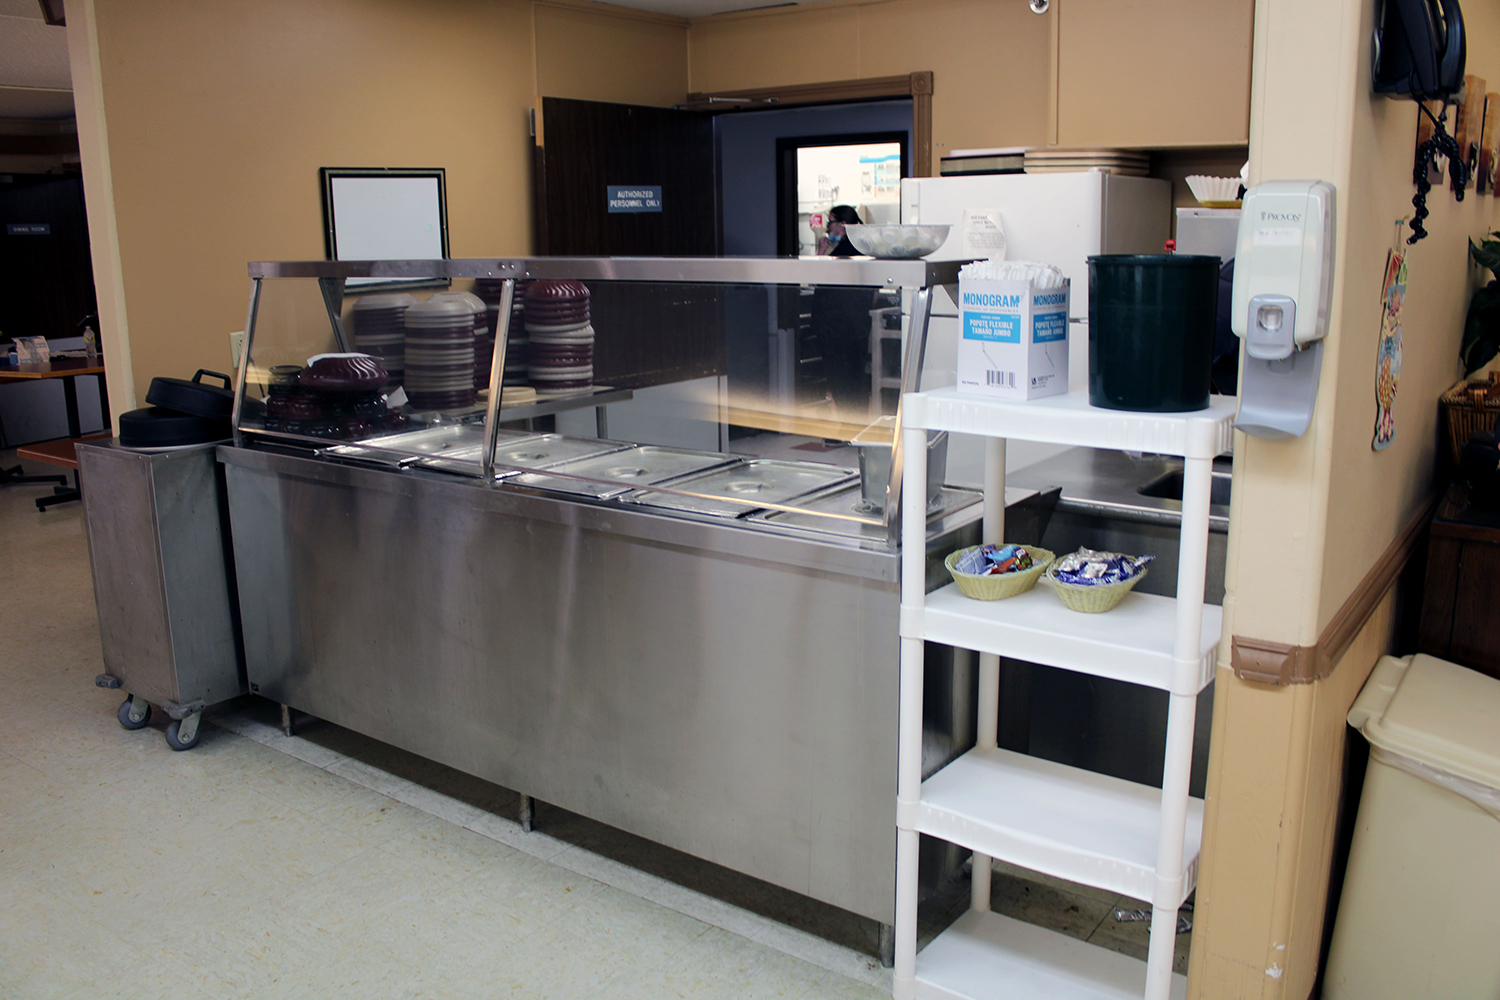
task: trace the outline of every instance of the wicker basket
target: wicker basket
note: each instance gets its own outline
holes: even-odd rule
[[[1440,397],[1440,407],[1444,414],[1452,456],[1455,463],[1459,462],[1463,446],[1473,434],[1494,429],[1500,414],[1500,372],[1490,372],[1488,380],[1459,381]]]
[[[997,600],[1012,597],[1031,590],[1041,575],[1054,562],[1055,556],[1051,551],[1036,546],[1022,545],[1033,559],[1033,566],[1028,569],[1010,573],[987,575],[976,575],[959,572],[954,567],[959,558],[980,546],[972,546],[955,551],[946,558],[944,563],[962,594],[975,600]]]
[[[1145,569],[1129,579],[1112,584],[1088,585],[1071,584],[1058,580],[1049,568],[1046,577],[1058,596],[1067,607],[1077,612],[1098,613],[1109,611],[1118,605],[1130,591],[1147,574]]]

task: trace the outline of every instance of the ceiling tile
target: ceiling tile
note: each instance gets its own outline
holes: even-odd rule
[[[71,89],[66,28],[46,25],[43,21],[4,16],[0,21],[0,85],[40,87]]]

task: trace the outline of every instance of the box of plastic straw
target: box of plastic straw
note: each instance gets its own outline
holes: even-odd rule
[[[960,270],[960,336],[957,361],[957,385],[958,391],[1006,399],[1025,400],[1065,393],[1068,387],[1069,281],[1052,265],[1013,261],[976,261]]]

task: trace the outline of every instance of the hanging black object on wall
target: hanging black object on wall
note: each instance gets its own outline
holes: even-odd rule
[[[1384,0],[1375,39],[1373,87],[1377,93],[1420,100],[1447,100],[1463,90],[1466,59],[1464,22],[1458,0]]]
[[[1209,404],[1219,281],[1220,258],[1208,255],[1121,255],[1089,256],[1089,400],[1092,405],[1112,409],[1147,412],[1181,412],[1205,409]]]

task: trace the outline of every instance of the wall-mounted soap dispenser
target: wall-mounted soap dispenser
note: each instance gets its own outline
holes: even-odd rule
[[[1331,298],[1334,251],[1334,188],[1324,181],[1276,181],[1256,185],[1244,195],[1238,234],[1230,326],[1244,343],[1237,428],[1255,436],[1278,439],[1302,436],[1309,426],[1319,382],[1324,338],[1327,332]]]

